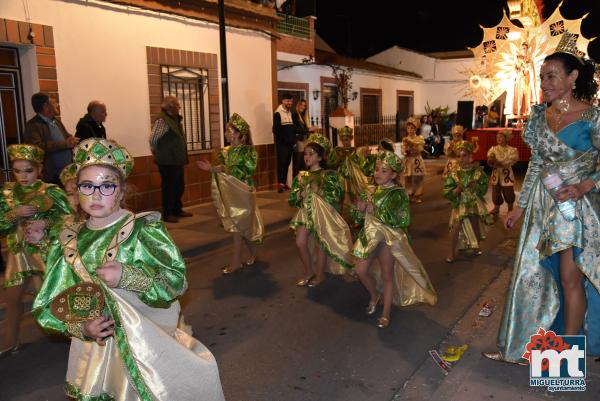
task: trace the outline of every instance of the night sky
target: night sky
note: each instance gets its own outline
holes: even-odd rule
[[[317,14],[316,29],[319,35],[340,54],[356,57],[365,58],[395,45],[423,52],[463,50],[468,46],[473,47],[480,43],[483,33],[479,26],[494,26],[501,20],[503,8],[507,10],[506,0],[453,1],[449,0],[393,0],[345,1],[321,0],[317,2]],[[600,63],[600,0],[564,0],[561,10],[565,18],[573,19],[578,18],[589,12],[582,25],[582,34],[588,38],[598,36],[598,39],[590,44],[588,51],[591,57]],[[544,0],[545,6],[543,13],[544,17],[549,17],[561,1],[558,0]],[[395,4],[399,11],[393,12],[390,4]],[[473,4],[482,4],[474,8]]]

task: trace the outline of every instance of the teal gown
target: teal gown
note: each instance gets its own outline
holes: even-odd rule
[[[600,172],[598,167],[600,160],[600,109],[592,106],[581,118],[555,133],[550,130],[545,119],[546,105],[534,106],[523,137],[531,149],[532,153],[517,206],[524,208],[523,219],[512,275],[498,337],[498,347],[506,360],[516,362],[520,360],[531,335],[535,334],[539,327],[554,331],[559,335],[563,333],[563,295],[560,279],[559,252],[572,247],[574,260],[584,277],[584,284],[587,300],[587,309],[583,332],[587,337],[587,354],[600,355]],[[544,187],[539,176],[541,170],[548,164],[554,164],[559,168],[562,179],[568,184],[575,184],[590,179],[595,182],[595,187],[576,202],[577,219],[570,221],[563,218],[555,202]]]

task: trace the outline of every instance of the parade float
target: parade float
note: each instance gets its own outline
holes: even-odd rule
[[[513,137],[510,144],[519,150],[519,161],[529,161],[530,153],[529,148],[523,142],[520,134],[528,116],[532,105],[542,102],[539,80],[539,71],[545,57],[553,52],[565,31],[577,35],[577,47],[582,55],[587,55],[587,48],[590,41],[581,34],[580,27],[587,14],[577,19],[567,19],[560,12],[562,1],[548,19],[542,20],[541,12],[544,3],[540,0],[507,0],[509,14],[504,13],[503,17],[497,25],[490,27],[483,27],[483,39],[477,47],[470,48],[476,60],[472,67],[465,71],[469,78],[469,92],[479,105],[494,105],[503,112],[502,125],[513,129]],[[466,132],[466,139],[479,140],[479,149],[474,154],[474,160],[486,160],[488,148],[496,144],[496,134],[502,127],[487,128],[483,126]],[[522,26],[517,25],[512,21],[518,21]]]

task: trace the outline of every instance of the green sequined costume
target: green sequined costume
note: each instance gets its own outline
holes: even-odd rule
[[[404,189],[395,185],[387,187],[378,187],[370,198],[374,207],[373,212],[364,212],[361,217],[364,225],[352,250],[353,255],[362,259],[368,259],[382,241],[390,248],[394,259],[394,283],[393,303],[398,306],[405,306],[420,302],[424,302],[434,305],[437,301],[437,295],[422,264],[410,246],[409,239],[406,231],[410,223],[409,198]],[[378,290],[382,292],[383,282],[379,265],[372,267]],[[362,198],[366,200],[370,197],[363,193]]]
[[[37,180],[33,185],[26,186],[13,182],[5,183],[0,193],[0,235],[6,236],[9,254],[6,266],[4,287],[9,287],[23,284],[26,278],[36,275],[43,275],[44,269],[43,257],[45,256],[47,242],[43,241],[38,245],[29,244],[24,239],[24,228],[27,221],[40,220],[46,220],[46,230],[49,230],[64,217],[72,213],[66,194],[58,186]],[[17,217],[15,212],[18,206],[31,205],[37,208],[38,212],[27,218]]]
[[[314,171],[301,171],[293,181],[288,200],[290,205],[298,209],[289,226],[295,230],[300,226],[304,226],[310,232],[327,255],[335,262],[329,266],[330,273],[339,274],[345,274],[344,268],[352,268],[350,253],[352,242],[349,228],[339,212],[344,196],[344,191],[338,175],[335,171],[319,169]],[[300,196],[302,192],[306,193],[304,199]]]
[[[180,308],[177,298],[183,294],[187,287],[185,264],[180,253],[157,213],[145,213],[138,215],[126,211],[115,223],[99,229],[89,229],[84,222],[66,222],[57,240],[51,245],[47,259],[48,271],[43,285],[33,304],[33,314],[43,329],[72,338],[65,388],[67,395],[82,400],[156,401],[189,400],[224,400],[214,356],[201,343],[177,328]],[[51,304],[57,294],[81,282],[96,282],[103,288],[106,301],[105,313],[115,320],[113,337],[109,337],[103,347],[82,335],[83,322],[65,323],[52,315]],[[121,280],[116,288],[109,288],[96,277],[95,269],[106,262],[115,260],[123,265]]]
[[[462,229],[460,237],[461,248],[470,249],[479,249],[479,243],[470,221],[469,216],[477,216],[482,222],[487,224],[491,223],[491,217],[488,212],[485,204],[484,197],[487,191],[489,180],[487,175],[478,167],[472,167],[465,169],[457,167],[448,173],[444,181],[443,194],[446,199],[450,202],[452,209],[448,228],[452,229],[455,224],[462,224]],[[460,186],[464,189],[459,195],[454,191]]]

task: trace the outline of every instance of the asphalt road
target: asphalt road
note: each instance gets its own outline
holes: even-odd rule
[[[297,288],[295,282],[302,270],[290,230],[284,228],[268,234],[264,245],[260,248],[258,265],[231,276],[220,276],[220,269],[227,260],[228,248],[219,249],[188,260],[189,289],[182,301],[186,321],[193,326],[194,335],[212,350],[219,364],[224,391],[228,401],[362,401],[391,400],[424,362],[429,358],[427,351],[437,346],[488,286],[510,263],[516,234],[507,232],[498,225],[491,229],[483,246],[484,254],[478,257],[463,255],[453,264],[444,263],[448,245],[447,225],[450,209],[441,196],[440,176],[427,177],[424,204],[412,206],[413,220],[410,231],[416,253],[422,260],[439,295],[437,306],[419,305],[393,310],[391,327],[383,331],[375,326],[376,316],[370,317],[363,315],[369,296],[359,282],[333,277],[315,289]],[[66,369],[68,343],[60,339],[42,339],[32,343],[19,353],[0,362],[0,400],[29,401],[64,401],[62,386]]]

